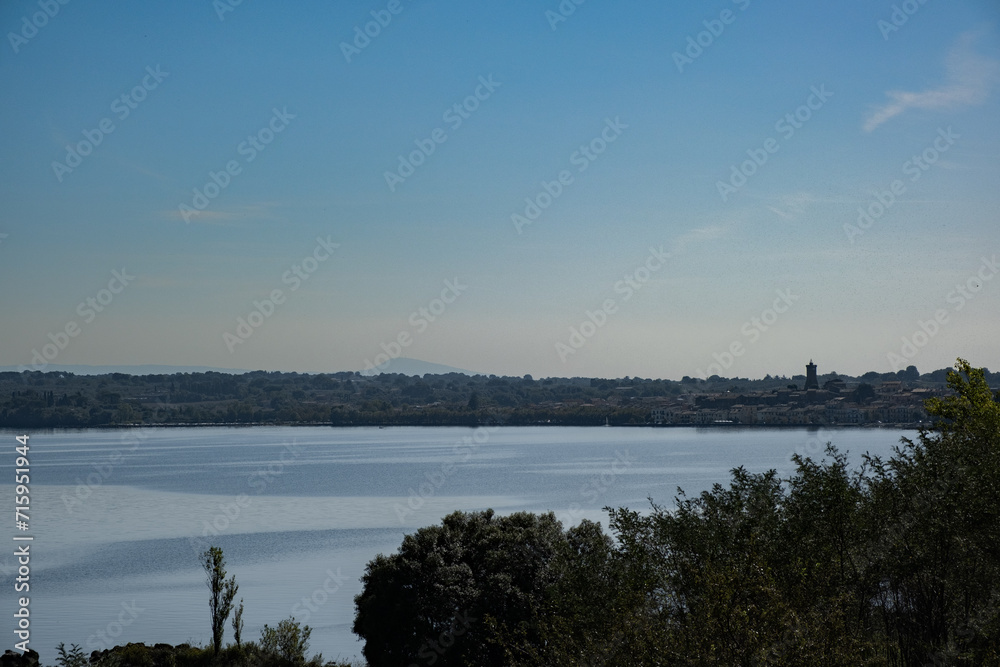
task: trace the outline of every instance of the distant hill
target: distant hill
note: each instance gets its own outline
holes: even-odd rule
[[[101,375],[115,373],[134,375],[148,375],[184,373],[196,373],[215,372],[240,375],[251,371],[244,369],[233,369],[199,366],[145,365],[113,365],[101,366],[58,364],[50,364],[44,368],[44,372],[59,372],[72,373],[76,375]],[[29,365],[23,368],[18,366],[0,366],[0,372],[18,372],[35,369]]]
[[[400,357],[391,360],[381,368],[360,372],[364,375],[375,375],[387,373],[393,373],[411,376],[422,376],[426,374],[438,375],[439,374],[458,373],[472,376],[482,374],[441,364],[432,363],[410,358]]]
[[[253,372],[249,369],[236,369],[200,366],[146,365],[104,365],[100,366],[63,364],[50,364],[44,368],[44,372],[63,372],[78,375],[101,375],[115,373],[134,375],[168,375],[178,373],[197,373],[214,372],[237,375]],[[376,375],[384,373],[395,373],[411,376],[422,376],[426,374],[436,374],[459,373],[467,375],[481,375],[478,373],[446,365],[427,362],[416,359],[400,357],[392,360],[382,368],[372,372],[360,371],[365,375]],[[31,366],[22,367],[16,366],[0,366],[0,372],[20,372],[24,370],[34,370]]]

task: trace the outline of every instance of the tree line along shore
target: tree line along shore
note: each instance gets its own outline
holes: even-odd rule
[[[119,373],[84,375],[49,371],[0,372],[0,427],[27,428],[264,424],[356,426],[393,425],[475,425],[492,422],[510,425],[864,425],[919,426],[927,417],[922,404],[927,397],[947,395],[947,368],[920,375],[913,366],[897,373],[866,373],[858,378],[834,373],[819,376],[820,388],[805,390],[805,376],[769,376],[756,380],[712,376],[704,380],[686,377],[678,381],[630,377],[616,379],[504,377],[455,373],[418,376],[395,374],[366,375],[356,372],[309,374],[256,371],[236,375],[217,372],[135,375]],[[988,385],[1000,388],[1000,373],[983,372]]]

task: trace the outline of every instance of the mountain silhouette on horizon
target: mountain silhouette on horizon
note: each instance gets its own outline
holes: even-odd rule
[[[379,367],[360,371],[364,375],[389,374],[393,373],[411,376],[422,376],[426,374],[434,375],[452,373],[458,373],[466,375],[483,375],[475,372],[441,364],[403,357],[398,357]]]

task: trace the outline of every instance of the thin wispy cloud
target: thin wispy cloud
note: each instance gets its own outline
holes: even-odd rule
[[[226,211],[200,210],[189,214],[191,223],[214,224],[221,224],[224,222],[242,218],[243,216],[234,211]],[[161,212],[161,215],[172,220],[180,220],[184,221],[184,217],[182,213],[176,209],[169,209]]]
[[[803,213],[809,205],[818,199],[806,191],[782,196],[778,200],[777,205],[767,207],[775,214],[787,220],[792,220],[797,218]]]
[[[723,236],[726,232],[726,228],[722,226],[708,226],[699,228],[693,228],[679,237],[672,243],[669,255],[676,254],[686,249],[689,245],[717,239]]]
[[[272,213],[272,209],[281,205],[277,202],[265,202],[258,204],[251,204],[225,209],[211,209],[197,210],[188,213],[191,223],[197,223],[211,225],[232,226],[250,220],[284,221],[285,219]],[[177,209],[161,211],[162,216],[171,220],[184,220],[184,214]]]
[[[894,90],[886,92],[889,102],[873,110],[864,121],[863,127],[866,132],[870,132],[892,118],[912,109],[943,110],[959,108],[983,103],[1000,77],[1000,62],[974,53],[974,46],[982,32],[969,32],[963,34],[949,51],[945,61],[947,76],[945,84],[939,88],[916,92]]]
[[[807,192],[797,192],[778,196],[760,197],[767,209],[776,215],[786,220],[800,220],[810,207],[818,204],[854,205],[868,201],[867,195],[862,197],[846,195],[838,196],[818,195]]]
[[[120,155],[115,155],[114,160],[125,169],[130,170],[143,175],[149,176],[154,179],[163,182],[170,182],[171,178],[165,174],[156,171],[144,165],[126,158]]]

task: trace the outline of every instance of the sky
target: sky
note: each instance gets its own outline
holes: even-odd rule
[[[308,372],[359,371],[401,356],[497,375],[636,377],[799,375],[810,358],[823,374],[946,368],[960,356],[981,367],[1000,368],[1000,266],[1000,5],[995,0],[631,3],[570,0],[447,3],[435,0],[391,0],[293,3],[193,0],[120,6],[66,0],[34,0],[0,4],[0,86],[6,101],[0,108],[0,366],[159,364]]]

